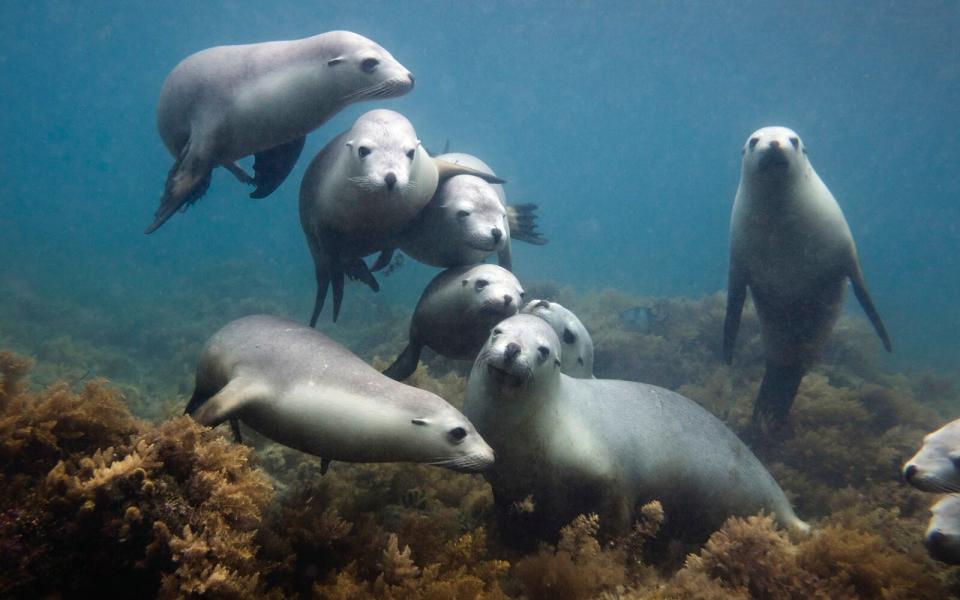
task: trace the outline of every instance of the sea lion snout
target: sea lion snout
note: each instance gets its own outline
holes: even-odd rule
[[[384,177],[384,182],[388,190],[393,190],[396,184],[397,178],[396,174],[392,172],[388,172]]]
[[[503,354],[503,360],[505,365],[509,365],[513,364],[516,360],[517,356],[521,353],[521,349],[520,345],[514,342],[509,342],[506,347]]]

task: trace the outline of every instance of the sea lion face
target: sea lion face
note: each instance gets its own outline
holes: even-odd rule
[[[440,209],[448,230],[457,232],[456,240],[467,245],[472,249],[491,253],[499,250],[506,244],[508,229],[506,211],[492,186],[480,178],[469,175],[458,175],[443,182],[439,191],[441,200]]]
[[[494,464],[494,451],[484,440],[469,421],[458,411],[452,407],[447,408],[430,416],[411,418],[409,426],[414,428],[415,452],[422,456],[426,453],[427,459],[417,461],[462,472],[473,472],[485,470]]]
[[[414,76],[386,50],[368,38],[351,32],[341,31],[328,34],[330,43],[325,49],[325,68],[335,79],[345,81],[343,101],[348,103],[368,99],[379,99],[400,96],[410,91],[414,86]]]
[[[490,336],[477,358],[477,366],[486,370],[487,378],[491,385],[505,391],[520,388],[525,388],[536,383],[547,381],[559,376],[561,363],[561,349],[559,340],[550,325],[538,317],[530,315],[518,314],[498,323],[492,330]]]
[[[491,325],[517,313],[524,296],[524,292],[519,282],[513,274],[499,266],[491,264],[481,264],[466,271],[460,279],[460,292],[471,295],[469,304],[475,314],[488,319]]]
[[[931,508],[932,516],[927,530],[924,537],[924,544],[931,557],[939,561],[950,564],[960,564],[960,496],[952,495],[943,498]]]
[[[411,175],[420,160],[430,160],[422,148],[412,124],[400,114],[390,110],[373,110],[361,116],[354,125],[345,144],[354,167],[353,171],[358,174],[351,177],[350,181],[366,191],[388,198],[400,195],[417,184],[411,182]]]
[[[927,435],[920,450],[904,465],[903,473],[907,482],[923,491],[939,493],[960,493],[960,418]]]
[[[794,130],[783,127],[765,127],[754,132],[748,139],[744,146],[742,168],[743,174],[766,179],[778,179],[802,173],[807,163],[805,146]]]
[[[562,368],[564,372],[582,372],[588,369],[592,375],[593,354],[593,345],[592,340],[582,323],[573,313],[558,303],[535,299],[527,303],[520,312],[536,316],[544,320],[552,327],[562,344]]]

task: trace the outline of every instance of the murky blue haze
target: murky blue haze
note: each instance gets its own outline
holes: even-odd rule
[[[216,294],[220,266],[240,263],[252,279],[260,276],[279,282],[298,302],[290,316],[307,319],[314,295],[312,268],[297,217],[297,193],[304,168],[317,150],[365,111],[381,106],[407,114],[428,148],[470,152],[483,158],[508,180],[508,199],[540,204],[541,228],[551,241],[545,248],[515,244],[515,268],[522,281],[557,280],[584,290],[610,286],[645,294],[701,296],[723,288],[726,275],[729,214],[739,174],[740,148],[751,131],[771,123],[790,126],[805,139],[813,164],[839,201],[853,230],[869,283],[903,365],[955,370],[960,350],[960,181],[957,153],[960,143],[960,8],[956,2],[322,2],[75,2],[4,3],[0,25],[0,180],[0,294],[29,288],[36,301],[106,311],[168,303],[186,288]],[[184,56],[209,46],[303,37],[332,29],[350,29],[378,41],[417,76],[416,90],[401,99],[353,105],[312,135],[293,175],[267,200],[249,200],[246,188],[220,169],[204,199],[151,236],[141,233],[152,219],[171,161],[155,130],[155,104],[164,77]],[[380,300],[411,306],[434,270],[407,263],[395,276],[384,280]],[[80,308],[63,320],[66,334],[86,317]],[[373,293],[354,285],[347,289],[347,304]]]

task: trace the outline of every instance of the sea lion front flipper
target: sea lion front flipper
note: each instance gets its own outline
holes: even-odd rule
[[[326,474],[328,470],[331,463],[331,459],[325,458],[321,458],[320,472],[322,476]]]
[[[773,431],[780,429],[786,422],[800,383],[805,373],[805,369],[797,365],[774,365],[768,362],[764,374],[754,405],[752,420],[754,427],[768,426]]]
[[[369,270],[372,272],[377,272],[387,267],[391,262],[395,252],[395,248],[391,248],[382,251],[374,263]]]
[[[231,417],[229,420],[232,432],[233,432],[235,442],[238,444],[242,444],[242,437],[238,419],[235,417]]]
[[[284,144],[280,145],[261,152],[255,155],[254,171],[255,175],[252,182],[257,188],[250,194],[251,198],[259,199],[267,196],[280,186],[292,170],[305,144],[305,136]]]
[[[412,375],[415,371],[417,367],[422,349],[422,345],[415,344],[412,340],[397,358],[383,373],[386,376],[397,381],[403,381]]]
[[[268,391],[262,384],[243,377],[236,377],[228,382],[222,389],[198,406],[190,413],[196,422],[213,427],[228,419],[234,419],[237,412],[245,405],[267,395]]]
[[[152,233],[167,221],[174,213],[185,208],[202,197],[210,185],[212,166],[209,161],[201,158],[199,150],[195,148],[192,142],[188,141],[168,174],[163,195],[160,201],[160,205],[156,212],[154,221],[145,231],[146,235]]]
[[[507,218],[511,232],[511,238],[520,241],[535,245],[544,245],[548,243],[548,240],[542,237],[540,233],[536,231],[536,216],[534,213],[538,207],[538,204],[528,203],[509,205],[506,206]]]
[[[454,176],[463,174],[472,175],[491,183],[502,184],[506,183],[506,181],[494,175],[458,164],[452,163],[441,159],[433,158],[438,171],[438,180],[441,181]]]
[[[375,292],[379,292],[380,288],[379,284],[372,273],[372,269],[368,268],[364,260],[360,258],[355,258],[347,261],[344,265],[344,272],[349,279],[362,282]]]
[[[747,280],[745,276],[736,266],[732,256],[728,277],[728,292],[724,327],[722,352],[724,362],[728,365],[732,364],[735,341],[737,337],[743,308],[746,297]]]
[[[865,280],[859,265],[859,262],[855,260],[854,265],[849,276],[856,298],[868,317],[881,340],[887,352],[892,352],[892,345],[885,327],[868,291]]]
[[[332,319],[334,323],[337,321],[342,303],[344,288],[344,273],[342,264],[339,259],[332,262],[332,271],[330,274],[330,281],[333,293],[333,314]]]

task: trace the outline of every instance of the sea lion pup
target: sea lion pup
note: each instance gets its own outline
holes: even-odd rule
[[[410,325],[408,346],[384,372],[388,377],[400,381],[409,377],[416,369],[422,349],[426,345],[439,354],[454,359],[473,360],[486,340],[492,327],[504,319],[517,313],[525,292],[514,275],[502,267],[490,264],[480,264],[471,266],[451,268],[440,273],[426,287],[415,309]]]
[[[925,436],[922,447],[903,467],[903,474],[906,482],[923,491],[938,493],[960,493],[960,418]]]
[[[485,475],[492,486],[501,531],[513,536],[533,533],[540,539],[555,537],[560,527],[582,513],[598,512],[603,526],[618,535],[628,531],[641,505],[658,498],[666,511],[667,534],[697,542],[704,539],[732,515],[746,516],[765,510],[774,516],[781,525],[798,534],[806,533],[810,527],[797,518],[779,486],[755,456],[723,423],[691,400],[665,389],[635,382],[572,378],[560,372],[562,346],[550,324],[534,315],[519,314],[498,323],[478,356],[468,380],[464,412],[496,452],[497,462]],[[533,512],[516,511],[527,499],[532,500]]]
[[[432,198],[440,181],[458,174],[473,174],[500,183],[502,179],[462,166],[431,158],[423,148],[411,123],[398,112],[380,109],[365,113],[346,131],[327,144],[310,163],[300,188],[300,219],[315,265],[317,293],[310,324],[314,326],[325,302],[328,286],[333,288],[333,321],[337,320],[342,300],[345,275],[361,280],[377,292],[379,287],[362,258],[375,252],[388,249],[391,239],[407,226]]]
[[[840,207],[809,162],[805,146],[795,132],[783,127],[766,127],[753,133],[744,146],[741,177],[732,212],[728,296],[723,342],[724,362],[730,364],[748,286],[760,319],[766,369],[754,406],[754,425],[781,426],[785,422],[801,379],[818,357],[840,313],[847,277],[852,282],[855,294],[888,352],[891,348],[889,337],[867,290],[852,236]]]
[[[334,31],[298,40],[214,47],[192,54],[177,65],[165,80],[158,103],[157,122],[162,141],[176,160],[170,171],[155,219],[145,233],[152,233],[178,210],[198,200],[207,191],[213,168],[224,166],[242,182],[256,186],[250,197],[263,198],[279,186],[290,173],[304,145],[305,136],[348,105],[358,101],[399,96],[414,88],[414,76],[381,46],[360,35],[347,31]],[[255,155],[253,178],[234,162],[249,155]]]
[[[386,377],[328,337],[305,325],[270,315],[254,315],[231,321],[206,342],[198,362],[195,391],[185,410],[203,425],[214,426],[228,419],[239,420],[278,443],[321,457],[324,471],[331,460],[350,462],[420,462],[465,472],[486,469],[494,460],[493,452],[471,424],[459,411],[432,393],[398,383]]]
[[[536,204],[507,205],[503,185],[493,184],[473,175],[457,175],[441,183],[432,199],[420,213],[401,233],[395,241],[400,250],[416,260],[428,265],[445,268],[482,263],[494,252],[498,254],[498,265],[512,270],[511,240],[516,239],[537,245],[548,243],[536,230]],[[485,162],[471,155],[460,153],[445,153],[436,158],[454,164],[463,165],[491,175],[496,174]],[[386,253],[370,270],[378,270],[389,262],[390,254]]]
[[[542,318],[552,327],[562,344],[561,353],[561,372],[572,377],[588,379],[594,378],[593,370],[594,350],[592,339],[589,333],[583,324],[575,314],[558,303],[545,300],[532,299],[519,311],[524,314],[529,314]]]
[[[932,516],[924,537],[924,544],[930,556],[936,560],[953,565],[960,564],[960,496],[952,494],[941,499],[931,507]]]

